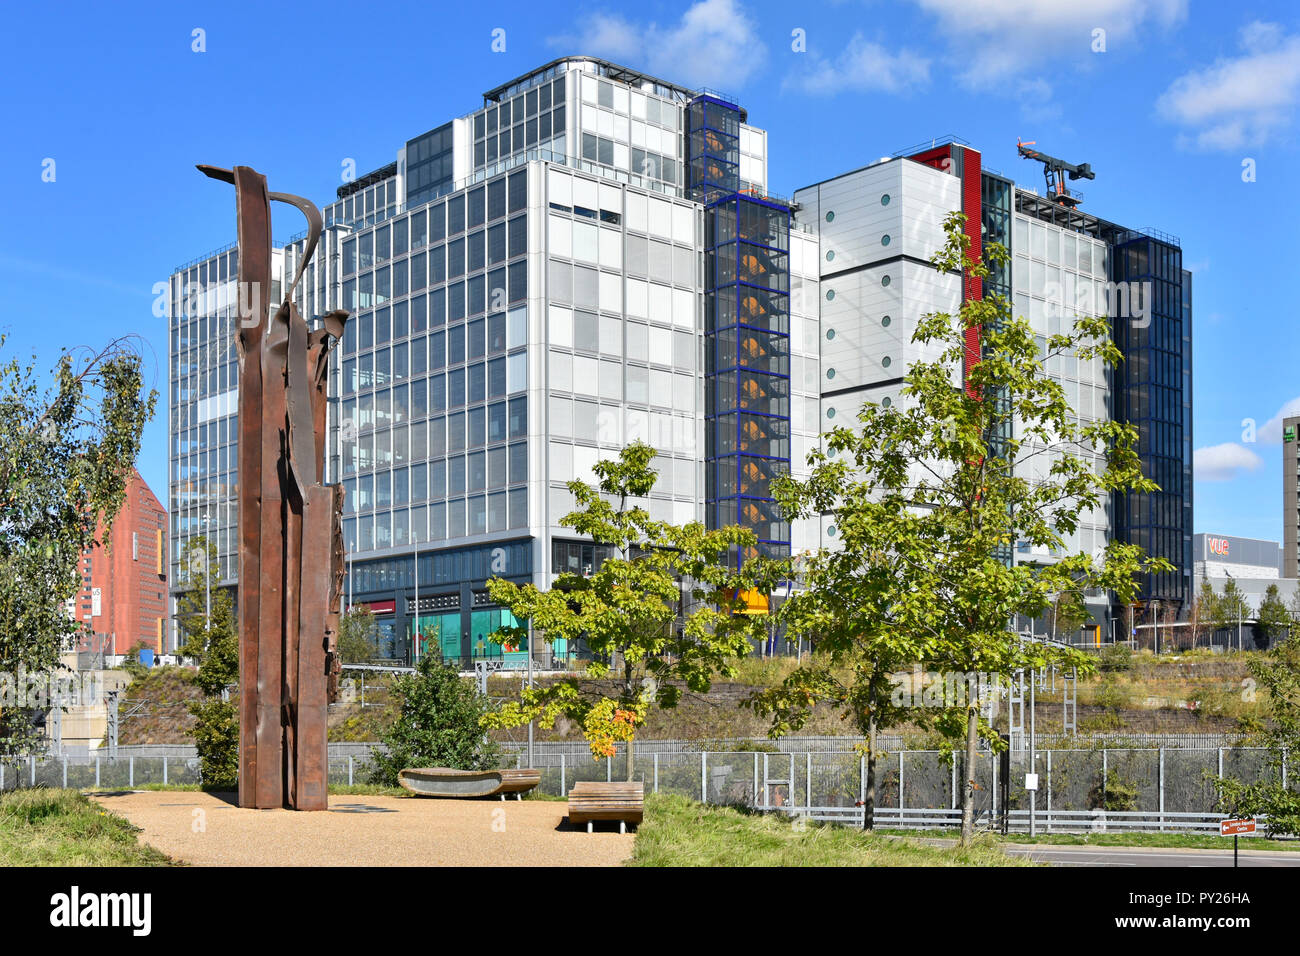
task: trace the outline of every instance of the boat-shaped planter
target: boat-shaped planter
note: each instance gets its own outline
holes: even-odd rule
[[[419,796],[450,798],[471,798],[499,796],[504,800],[507,794],[515,794],[517,799],[522,799],[522,793],[539,786],[541,773],[536,769],[518,769],[473,771],[447,768],[407,768],[398,773],[399,784],[408,791]]]

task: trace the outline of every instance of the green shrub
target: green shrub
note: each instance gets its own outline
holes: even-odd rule
[[[397,704],[398,717],[380,739],[387,752],[375,749],[370,766],[371,783],[395,787],[399,771],[412,767],[441,767],[470,770],[495,769],[500,754],[497,744],[488,737],[481,724],[481,719],[488,710],[488,699],[479,694],[471,682],[461,678],[455,668],[443,665],[440,659],[432,655],[420,659],[415,674],[403,674],[393,681],[391,693]]]
[[[216,697],[209,697],[189,704],[188,709],[196,719],[193,732],[200,763],[202,782],[205,789],[220,790],[233,790],[237,787],[238,769],[239,723],[235,703]]]
[[[1100,774],[1089,793],[1089,804],[1092,808],[1118,812],[1132,812],[1138,809],[1139,792],[1136,786],[1125,780],[1113,776],[1107,780],[1104,786]]]
[[[1133,665],[1133,654],[1129,646],[1125,644],[1115,643],[1104,646],[1098,654],[1098,664],[1099,670],[1105,673],[1115,673],[1132,671]]]

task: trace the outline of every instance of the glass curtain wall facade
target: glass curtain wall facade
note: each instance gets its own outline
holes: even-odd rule
[[[169,341],[169,579],[175,589],[187,578],[180,566],[181,555],[193,540],[206,536],[216,548],[217,558],[214,580],[226,586],[237,577],[237,497],[236,418],[238,367],[234,329],[237,309],[237,252],[232,245],[177,270],[170,278]],[[272,256],[273,275],[272,300],[279,302],[283,257],[277,249]]]
[[[1190,424],[1184,417],[1190,410],[1190,303],[1184,303],[1184,293],[1190,293],[1190,282],[1182,268],[1181,250],[1176,244],[1151,235],[1131,234],[1120,236],[1113,246],[1111,308],[1116,342],[1125,359],[1114,371],[1114,417],[1136,425],[1144,475],[1157,483],[1159,492],[1119,495],[1116,500],[1117,532],[1127,541],[1142,546],[1149,555],[1165,558],[1175,565],[1175,571],[1142,575],[1142,601],[1184,605],[1191,596],[1191,525]]]
[[[686,108],[690,193],[705,204],[706,508],[710,527],[739,524],[756,532],[762,552],[785,556],[790,550],[791,531],[770,493],[771,479],[790,470],[790,342],[789,280],[790,207],[739,190],[741,110],[733,104],[702,94]]]

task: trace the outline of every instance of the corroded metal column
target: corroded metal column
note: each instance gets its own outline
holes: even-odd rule
[[[343,573],[342,486],[323,484],[328,351],[340,339],[348,313],[340,310],[325,315],[322,328],[309,332],[292,296],[319,241],[323,220],[317,206],[298,196],[268,192],[265,177],[248,166],[226,170],[200,164],[200,172],[236,187],[239,255],[238,284],[238,399],[240,703],[239,804],[245,808],[327,809],[326,705],[336,695],[339,666],[336,647]],[[270,200],[286,202],[302,210],[310,226],[304,254],[277,310],[272,314]]]

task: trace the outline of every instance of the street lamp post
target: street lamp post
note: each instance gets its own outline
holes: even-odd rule
[[[527,680],[529,689],[533,688],[533,626],[531,616],[528,623],[527,638]],[[534,743],[535,739],[534,720],[530,720],[528,726],[528,764],[530,768],[535,767],[534,752]]]

